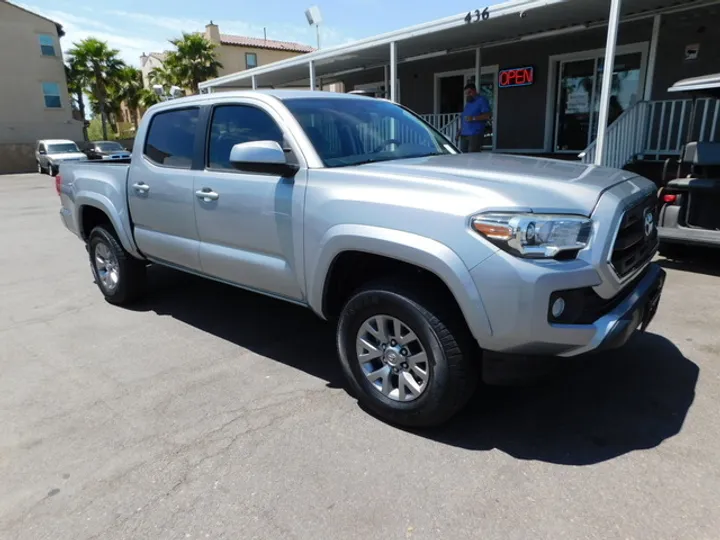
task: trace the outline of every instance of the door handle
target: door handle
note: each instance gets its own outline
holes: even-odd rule
[[[196,196],[201,199],[205,202],[209,202],[214,201],[219,199],[219,193],[215,192],[210,188],[204,188],[195,192]]]
[[[138,182],[140,183],[134,183],[132,187],[137,191],[142,194],[146,193],[150,190],[150,186],[143,182]]]

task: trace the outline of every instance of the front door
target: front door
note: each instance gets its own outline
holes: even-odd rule
[[[195,141],[199,112],[197,107],[175,109],[155,114],[150,121],[144,148],[134,153],[129,172],[128,188],[128,198],[131,216],[133,220],[135,240],[141,252],[150,258],[181,267],[199,271],[199,241],[195,218],[195,202],[193,181],[196,172],[192,168]]]
[[[557,94],[555,128],[555,151],[560,152],[568,151],[577,152],[584,150],[596,137],[598,126],[598,118],[604,60],[601,56],[595,55],[588,58],[582,58],[560,61],[558,69]],[[623,53],[616,55],[612,81],[608,124],[612,123],[626,110],[642,99],[644,60],[644,51]]]
[[[231,149],[235,144],[260,140],[273,140],[283,145],[283,132],[269,110],[263,105],[233,103],[214,106],[212,113],[210,133],[206,155],[205,169],[195,179],[195,211],[200,239],[200,258],[203,272],[210,276],[252,289],[296,300],[302,299],[303,295],[295,262],[302,262],[301,252],[295,253],[296,246],[302,246],[302,213],[305,185],[302,173],[295,178],[284,178],[275,174],[253,173],[236,170],[229,162]],[[211,197],[203,197],[208,192],[212,193]]]
[[[436,111],[441,114],[457,114],[462,112],[465,106],[464,86],[470,82],[475,83],[475,75],[473,70],[463,70],[463,71],[439,73],[436,88]],[[484,148],[493,149],[495,144],[494,137],[497,101],[497,91],[496,82],[498,70],[496,66],[484,66],[481,71],[480,86],[476,85],[480,94],[487,98],[493,115],[493,120],[486,124],[484,143]],[[454,130],[445,134],[454,139],[456,126],[452,126]]]

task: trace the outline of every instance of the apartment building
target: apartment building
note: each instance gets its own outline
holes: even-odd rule
[[[57,23],[4,0],[0,0],[0,70],[3,74],[3,82],[0,86],[0,173],[21,172],[35,170],[34,146],[36,140],[48,138],[82,140],[82,122],[74,119],[66,79],[62,54],[59,41],[63,34],[62,27]]]
[[[216,45],[216,55],[218,60],[223,66],[219,71],[219,76],[261,66],[294,57],[314,51],[313,47],[299,43],[226,34],[221,33],[219,27],[211,21],[205,28],[204,37]],[[140,57],[144,84],[149,87],[149,75],[152,70],[163,65],[167,52],[151,52]]]

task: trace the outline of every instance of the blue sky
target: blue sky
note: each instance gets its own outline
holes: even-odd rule
[[[93,36],[105,41],[120,51],[123,59],[130,64],[139,65],[139,57],[143,52],[160,51],[168,48],[167,40],[179,36],[181,31],[201,31],[211,19],[219,26],[222,33],[262,37],[263,27],[267,28],[268,38],[301,42],[315,46],[315,30],[308,26],[303,13],[312,4],[319,5],[325,21],[321,28],[322,47],[343,43],[439,18],[498,3],[498,0],[481,0],[481,4],[473,5],[466,0],[421,1],[411,4],[410,0],[245,0],[204,0],[191,2],[187,0],[126,0],[122,2],[106,0],[81,1],[63,0],[29,0],[16,3],[63,24],[67,35],[61,40],[64,51],[72,47],[72,42]]]

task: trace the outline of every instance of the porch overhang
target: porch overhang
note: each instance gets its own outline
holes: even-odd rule
[[[312,63],[314,75],[325,83],[340,81],[344,75],[387,65],[390,61],[390,44],[394,42],[397,52],[397,62],[401,64],[434,56],[496,46],[574,32],[605,25],[608,21],[608,0],[513,0],[487,8],[487,18],[483,18],[482,11],[470,13],[471,22],[466,22],[467,12],[343,45],[316,51],[308,54],[217,78],[200,84],[201,90],[294,86],[310,86],[310,63]],[[623,0],[620,16],[622,22],[676,9],[685,9],[718,3],[718,0]]]

